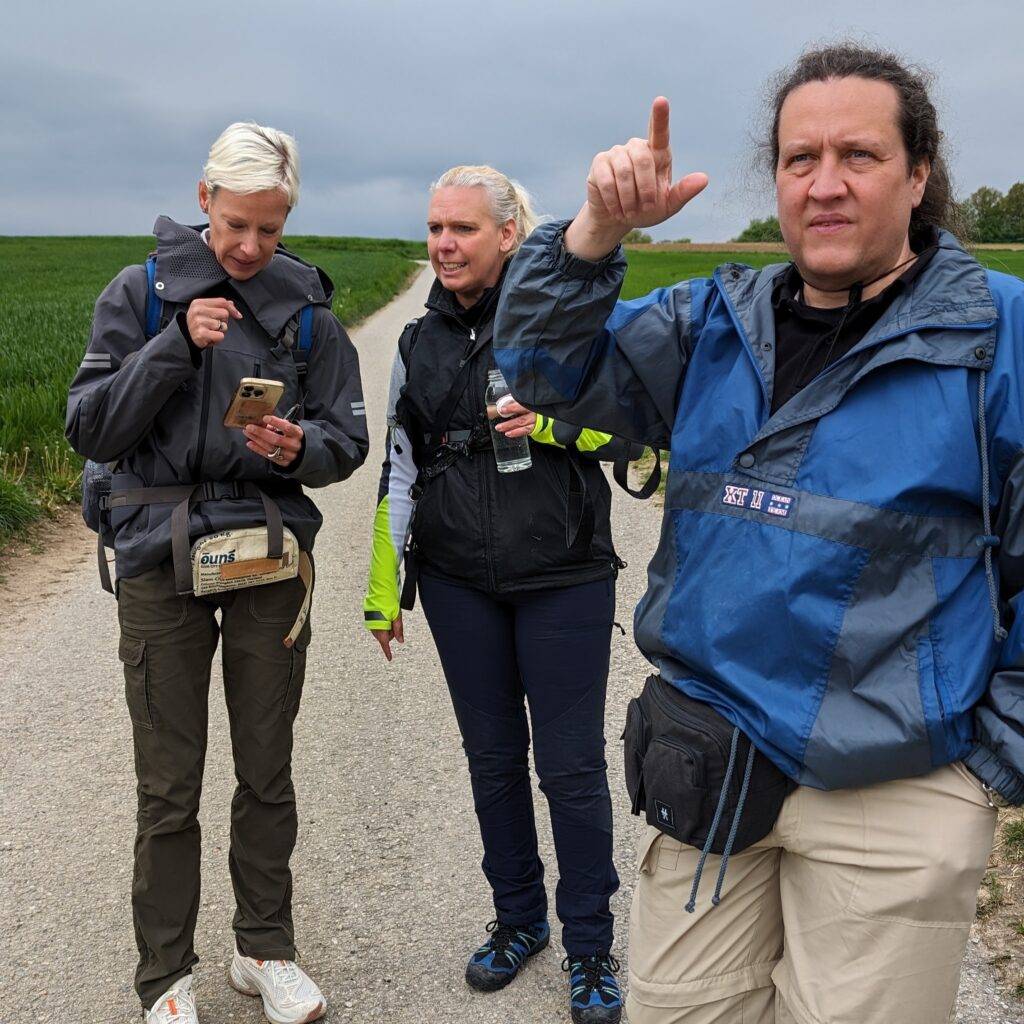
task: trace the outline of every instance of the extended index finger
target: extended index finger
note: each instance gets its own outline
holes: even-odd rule
[[[653,101],[649,121],[648,142],[653,150],[664,150],[669,148],[669,101],[664,96],[659,96]]]

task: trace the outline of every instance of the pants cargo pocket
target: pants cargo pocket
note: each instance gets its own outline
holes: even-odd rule
[[[306,652],[311,636],[310,624],[308,620],[296,640],[290,652],[291,657],[288,682],[285,692],[282,708],[283,713],[293,718],[297,716],[299,707],[304,680],[306,663]]]
[[[135,726],[152,731],[153,725],[150,705],[146,653],[146,641],[134,639],[123,635],[119,643],[119,658],[124,666],[126,702],[131,720]]]

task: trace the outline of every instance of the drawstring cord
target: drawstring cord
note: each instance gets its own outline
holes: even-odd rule
[[[723,851],[722,860],[714,894],[712,898],[712,905],[717,906],[720,902],[722,888],[729,860],[737,833],[748,792],[756,751],[754,746],[751,742],[750,746],[742,785],[731,828]]]
[[[729,759],[719,799],[707,838],[701,853],[695,873],[689,900],[684,909],[689,913],[695,913],[696,898],[704,866],[712,845],[722,817],[735,766],[740,730],[734,727],[732,738]]]
[[[992,551],[999,543],[999,537],[992,533],[990,498],[990,476],[985,399],[986,387],[986,371],[982,369],[979,373],[978,402],[979,430],[979,444],[981,461],[982,481],[981,503],[984,534],[976,539],[977,544],[984,548],[984,559],[989,598],[993,619],[993,630],[996,641],[1001,642],[1005,640],[1008,634],[1001,624],[998,593],[994,572]]]
[[[734,727],[728,763],[716,810],[696,868],[689,899],[684,909],[689,913],[695,913],[697,893],[705,864],[721,822],[736,763],[740,730]],[[723,851],[721,863],[712,900],[713,907],[721,902],[721,893],[729,860],[736,837],[749,789],[757,749],[750,743],[742,784],[737,805]]]

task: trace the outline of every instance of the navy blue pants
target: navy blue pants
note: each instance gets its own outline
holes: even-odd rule
[[[610,950],[614,924],[608,901],[619,885],[612,858],[612,810],[606,775],[604,713],[615,597],[613,579],[560,588],[498,596],[422,575],[419,582],[422,604],[440,656],[468,758],[475,807],[484,847],[483,870],[492,888],[498,921],[514,925],[530,924],[547,917],[543,862],[539,858],[528,758],[531,729],[536,771],[549,806],[559,872],[555,907],[563,928],[563,945],[570,956]]]

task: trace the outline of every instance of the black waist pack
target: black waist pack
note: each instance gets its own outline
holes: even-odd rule
[[[648,678],[640,697],[630,700],[623,734],[626,782],[634,815],[645,814],[647,822],[679,841],[726,858],[762,839],[774,826],[785,798],[796,785],[753,746],[749,739],[709,705],[689,697],[654,674]]]

